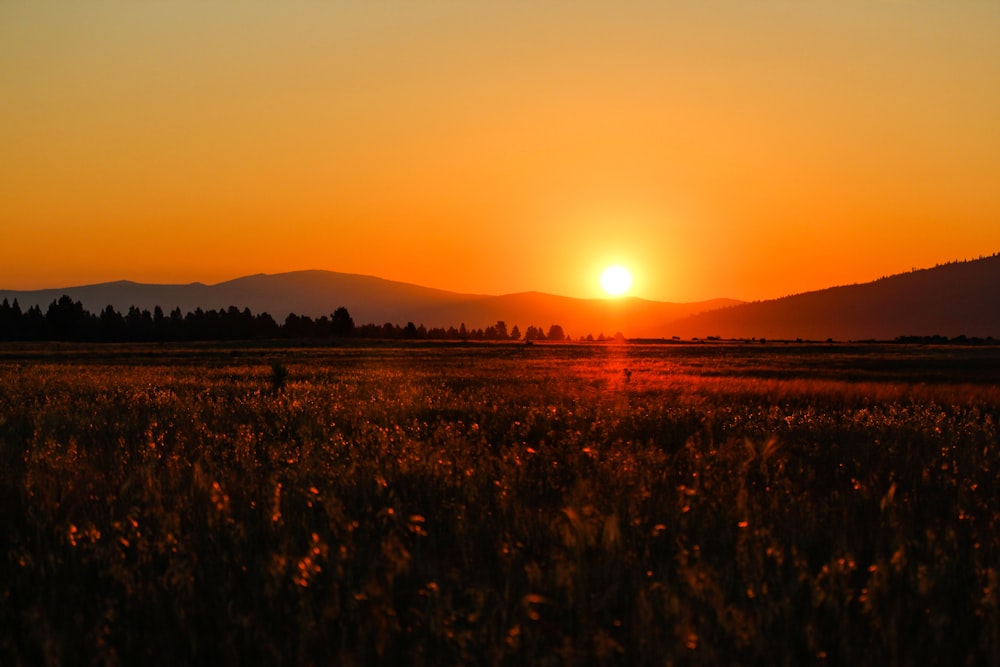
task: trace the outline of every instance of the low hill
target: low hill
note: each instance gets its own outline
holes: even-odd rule
[[[697,315],[671,324],[670,333],[681,337],[766,338],[785,339],[890,340],[900,336],[960,336],[1000,338],[1000,254],[976,260],[952,263],[883,278],[869,283],[836,287],[760,302],[749,303]]]
[[[17,300],[23,310],[35,304],[44,310],[65,293],[95,314],[109,305],[123,313],[133,306],[149,310],[159,305],[166,313],[178,307],[183,314],[197,309],[248,308],[255,313],[267,312],[280,322],[291,313],[313,317],[328,316],[341,305],[348,309],[356,323],[422,324],[428,327],[449,327],[465,323],[468,328],[483,328],[503,319],[511,327],[561,325],[570,336],[613,334],[618,331],[635,337],[664,335],[670,322],[693,314],[740,302],[724,299],[686,304],[665,303],[634,298],[614,299],[577,299],[534,292],[497,296],[458,293],[362,275],[313,270],[270,275],[258,274],[213,285],[194,283],[186,285],[145,284],[128,281],[33,291],[0,291],[0,299]]]

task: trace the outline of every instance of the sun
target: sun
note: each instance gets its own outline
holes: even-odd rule
[[[629,271],[623,267],[615,265],[605,269],[601,276],[600,282],[604,290],[610,295],[615,296],[619,296],[623,294],[630,288],[632,281],[632,277]]]

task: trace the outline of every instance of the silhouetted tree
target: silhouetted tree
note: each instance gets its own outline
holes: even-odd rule
[[[311,335],[314,337],[328,337],[332,335],[330,319],[325,314],[315,320]]]
[[[21,336],[22,314],[16,297],[12,306],[5,297],[0,307],[0,340],[18,340]]]
[[[179,307],[175,307],[170,313],[165,328],[167,340],[182,340],[185,334],[184,327],[184,317]]]
[[[157,305],[153,311],[153,327],[152,336],[153,340],[162,341],[170,339],[168,327],[168,321],[161,306]]]
[[[262,338],[272,338],[280,335],[280,328],[271,315],[265,312],[257,315],[254,324],[254,331],[256,336]]]
[[[242,312],[235,306],[230,306],[225,311],[219,310],[219,333],[221,338],[228,339],[252,338],[254,319],[252,314],[247,307]]]
[[[342,306],[336,309],[333,313],[331,319],[331,332],[334,337],[348,337],[353,335],[355,327],[354,322],[346,308]]]
[[[528,326],[525,332],[524,339],[526,341],[545,340],[545,335],[541,328],[533,326]]]
[[[185,316],[183,322],[183,340],[203,340],[208,339],[206,325],[206,313],[198,306],[194,311],[188,312]]]
[[[217,311],[209,309],[202,314],[203,339],[208,340],[218,340],[224,337],[223,321],[224,311]]]
[[[151,314],[148,310],[141,310],[135,306],[131,306],[125,318],[125,322],[127,327],[129,340],[136,341],[148,341],[152,339],[153,335],[153,322]]]
[[[521,334],[520,330],[516,324],[512,328],[509,335],[509,339],[515,341],[521,339]]]
[[[565,339],[565,335],[563,330],[561,326],[557,324],[551,325],[545,339],[552,341],[561,341]]]
[[[64,295],[51,303],[45,315],[45,327],[49,338],[56,340],[86,340],[90,332],[89,321],[91,317],[79,301],[74,302],[68,295]]]
[[[127,334],[127,330],[125,319],[109,303],[100,314],[98,319],[99,323],[99,333],[98,338],[105,341],[121,341],[125,339]]]
[[[299,316],[291,312],[286,318],[283,328],[283,333],[285,337],[294,338],[307,338],[315,335],[315,325],[312,319],[307,316]]]
[[[355,336],[368,339],[381,337],[382,328],[380,326],[373,323],[368,323],[355,327]]]
[[[22,318],[22,335],[24,340],[43,340],[45,336],[46,321],[40,307],[37,304],[30,307],[24,314]]]

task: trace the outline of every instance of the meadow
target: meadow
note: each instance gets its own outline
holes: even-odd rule
[[[758,344],[647,345],[367,344],[301,348],[206,345],[8,345],[0,348],[0,665],[266,664],[303,665],[803,665],[1000,664],[1000,347]]]

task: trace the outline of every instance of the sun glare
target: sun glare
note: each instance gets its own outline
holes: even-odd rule
[[[629,271],[623,267],[619,266],[611,266],[604,270],[601,276],[601,284],[604,290],[610,295],[615,296],[619,296],[625,293],[631,285],[632,281],[632,277]]]

